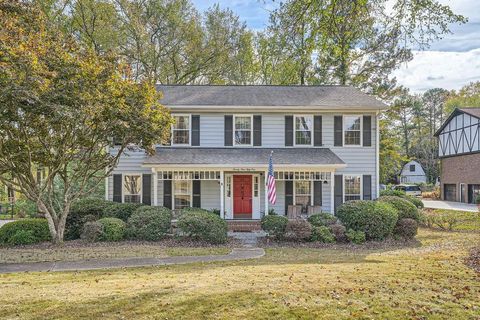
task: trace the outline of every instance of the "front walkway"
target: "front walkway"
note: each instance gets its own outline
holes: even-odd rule
[[[261,248],[234,248],[229,254],[225,255],[188,256],[180,256],[161,258],[134,258],[95,260],[65,261],[51,262],[26,263],[12,264],[0,264],[0,274],[7,273],[25,272],[66,271],[89,270],[121,268],[140,267],[168,265],[198,263],[203,263],[219,261],[226,261],[250,259],[254,259],[259,258],[265,255],[265,251]]]
[[[421,201],[423,201],[425,208],[443,209],[454,210],[465,211],[474,212],[478,212],[478,210],[477,205],[458,202],[454,202],[439,200],[425,200],[425,199]]]

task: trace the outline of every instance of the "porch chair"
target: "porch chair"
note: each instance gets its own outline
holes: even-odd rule
[[[288,205],[287,212],[287,218],[290,219],[299,219],[301,216],[302,206],[300,205]]]
[[[319,205],[316,205],[312,206],[308,206],[307,211],[307,213],[308,217],[309,217],[314,214],[318,214],[322,212],[321,210],[321,206]]]

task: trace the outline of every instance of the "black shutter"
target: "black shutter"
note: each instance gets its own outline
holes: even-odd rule
[[[372,186],[371,181],[372,183],[371,175],[363,175],[363,200],[372,200]]]
[[[335,175],[334,178],[334,208],[335,212],[336,212],[338,208],[343,202],[343,176],[341,175]]]
[[[293,146],[293,138],[294,134],[293,127],[293,116],[285,116],[285,146]]]
[[[192,193],[193,191],[192,207],[199,208],[201,208],[201,181],[199,180],[193,180],[192,183]]]
[[[227,146],[233,146],[233,116],[231,115],[225,115],[224,118],[224,145]]]
[[[293,181],[285,181],[285,215],[287,214],[289,205],[293,205]]]
[[[151,205],[151,179],[152,174],[143,174],[142,177],[142,203],[146,205]]]
[[[260,115],[254,115],[253,118],[253,146],[261,146],[262,144],[262,116]]]
[[[323,205],[322,204],[322,181],[314,181],[313,185],[314,197],[313,201],[314,205],[319,206]]]
[[[314,146],[322,146],[322,116],[314,116]]]
[[[114,174],[113,177],[113,201],[116,202],[122,202],[122,175],[120,174]]]
[[[342,116],[334,116],[334,146],[343,146],[343,120]]]
[[[172,209],[172,180],[164,180],[163,185],[163,190],[164,194],[163,195],[163,206],[167,208]]]
[[[372,146],[372,117],[370,116],[363,116],[363,146]]]
[[[194,146],[200,146],[200,115],[192,115],[192,135],[191,140],[192,138],[191,145]]]

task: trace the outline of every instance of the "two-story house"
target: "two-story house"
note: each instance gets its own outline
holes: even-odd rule
[[[302,206],[303,211],[309,206],[320,206],[323,211],[332,212],[345,201],[359,199],[375,199],[379,193],[379,146],[378,113],[387,106],[373,97],[348,86],[157,86],[164,96],[161,102],[170,109],[175,122],[171,129],[171,141],[169,146],[157,146],[155,155],[148,156],[141,151],[127,151],[110,177],[106,181],[106,198],[117,202],[142,202],[146,204],[178,209],[191,206],[218,210],[224,219],[259,219],[273,210],[277,214],[284,215],[289,205]],[[266,195],[265,178],[267,174],[269,157],[272,153],[277,196],[275,204],[269,203]]]

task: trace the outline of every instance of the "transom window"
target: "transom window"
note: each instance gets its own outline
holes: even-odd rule
[[[361,145],[361,116],[344,116],[344,145]]]
[[[172,125],[172,145],[190,145],[190,115],[173,115],[174,122]]]
[[[123,186],[124,202],[127,203],[140,203],[141,201],[141,176],[139,175],[124,175],[123,178]]]
[[[311,145],[312,143],[313,118],[312,116],[295,116],[295,145]]]
[[[191,180],[174,180],[174,205],[175,209],[182,209],[186,207],[190,207],[191,205],[192,189]]]
[[[234,145],[252,145],[252,116],[234,116]]]
[[[344,193],[345,201],[358,200],[362,199],[361,198],[361,176],[359,175],[345,175],[344,178]]]
[[[306,213],[308,209],[308,207],[311,203],[311,182],[309,181],[295,181],[295,205],[301,205],[302,207],[302,213]]]

